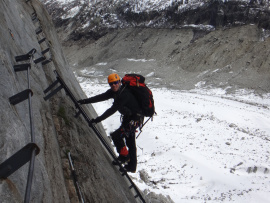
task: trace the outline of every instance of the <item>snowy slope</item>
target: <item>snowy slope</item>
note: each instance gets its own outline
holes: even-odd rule
[[[154,192],[158,194],[169,195],[174,202],[222,202],[265,203],[270,202],[269,194],[270,190],[269,177],[269,171],[270,167],[269,156],[270,129],[269,125],[270,115],[270,94],[263,97],[258,97],[249,92],[242,90],[236,95],[224,95],[221,89],[204,90],[199,88],[189,92],[158,88],[152,87],[156,108],[158,115],[154,117],[153,122],[148,122],[142,133],[137,139],[138,167],[136,174],[130,174],[140,189],[146,192]],[[90,96],[103,92],[109,87],[106,83],[100,84],[92,79],[78,78],[83,90]],[[108,134],[119,126],[119,114],[116,114],[102,122]],[[107,101],[93,105],[100,116],[113,102]]]

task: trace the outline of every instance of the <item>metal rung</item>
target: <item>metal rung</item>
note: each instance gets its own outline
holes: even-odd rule
[[[42,62],[42,65],[45,65],[52,61],[52,59],[48,59],[48,60]]]
[[[39,19],[37,18],[33,19],[32,21],[35,23],[39,22]]]
[[[26,55],[20,55],[15,57],[16,62],[25,61],[25,60],[29,60],[31,56],[28,54],[24,54]]]
[[[57,85],[59,81],[57,80],[54,82],[47,88],[43,91],[45,94],[49,92],[53,87]]]
[[[45,60],[47,58],[43,56],[35,60],[34,61],[35,64],[39,63]]]
[[[40,40],[37,42],[40,44],[46,40],[46,38],[44,38]]]
[[[30,92],[32,97],[33,95],[33,93],[31,89],[27,89],[9,98],[9,102],[13,105],[15,105],[27,99],[28,99]]]
[[[32,16],[37,15],[35,11],[31,14]]]
[[[33,49],[26,54],[22,55],[16,56],[15,57],[16,62],[25,61],[25,60],[29,60],[31,57],[36,51],[35,47],[34,49]]]
[[[140,196],[138,194],[133,197],[136,198]]]
[[[36,12],[34,12],[30,15],[32,16],[32,20],[34,20],[37,16]]]
[[[128,189],[132,189],[134,186],[134,185],[132,185],[128,187],[130,188]]]
[[[44,98],[45,101],[52,97],[52,96],[62,89],[64,87],[61,85],[58,87],[46,96]]]
[[[32,21],[37,21],[35,20],[39,21],[38,17],[35,11],[34,13],[32,13],[31,17]]]
[[[75,115],[75,116],[73,117],[78,118],[81,113],[81,111],[78,111]]]
[[[36,49],[34,48],[27,53],[27,54],[31,55],[30,56],[35,54],[36,53]]]
[[[49,48],[46,49],[41,52],[42,54],[43,55],[49,51],[51,49]]]
[[[20,150],[13,155],[5,161],[4,162],[0,164],[0,178],[4,179],[6,178],[16,171],[25,164],[29,161],[30,161],[33,150],[35,150],[35,155],[38,155],[40,151],[39,147],[34,143],[29,143]]]
[[[40,27],[36,29],[36,33],[37,35],[41,33],[42,31],[42,29]]]
[[[14,65],[13,67],[15,72],[24,71],[29,69],[27,68],[31,68],[31,67],[30,63],[26,63],[28,64],[22,64]]]

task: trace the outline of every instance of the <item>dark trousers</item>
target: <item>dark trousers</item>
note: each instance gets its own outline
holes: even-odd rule
[[[130,159],[128,166],[133,169],[136,170],[137,164],[137,155],[136,140],[135,131],[136,133],[136,128],[138,128],[141,122],[141,119],[138,117],[132,118],[134,119],[124,117],[123,120],[122,125],[117,130],[112,133],[111,134],[112,139],[116,148],[118,153],[120,153],[120,151],[123,147],[127,146],[129,151]]]

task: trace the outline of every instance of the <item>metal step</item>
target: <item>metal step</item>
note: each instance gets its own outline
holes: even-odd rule
[[[0,178],[5,179],[12,174],[29,161],[30,161],[33,150],[35,150],[35,155],[38,155],[40,151],[39,147],[34,143],[29,143],[20,150],[13,155],[5,161],[4,162],[0,164]]]

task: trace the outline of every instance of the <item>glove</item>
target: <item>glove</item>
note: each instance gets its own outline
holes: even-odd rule
[[[83,99],[81,100],[76,101],[80,104],[85,104],[85,99]]]
[[[98,116],[96,119],[92,119],[91,122],[92,123],[96,124],[102,121],[100,119]]]

